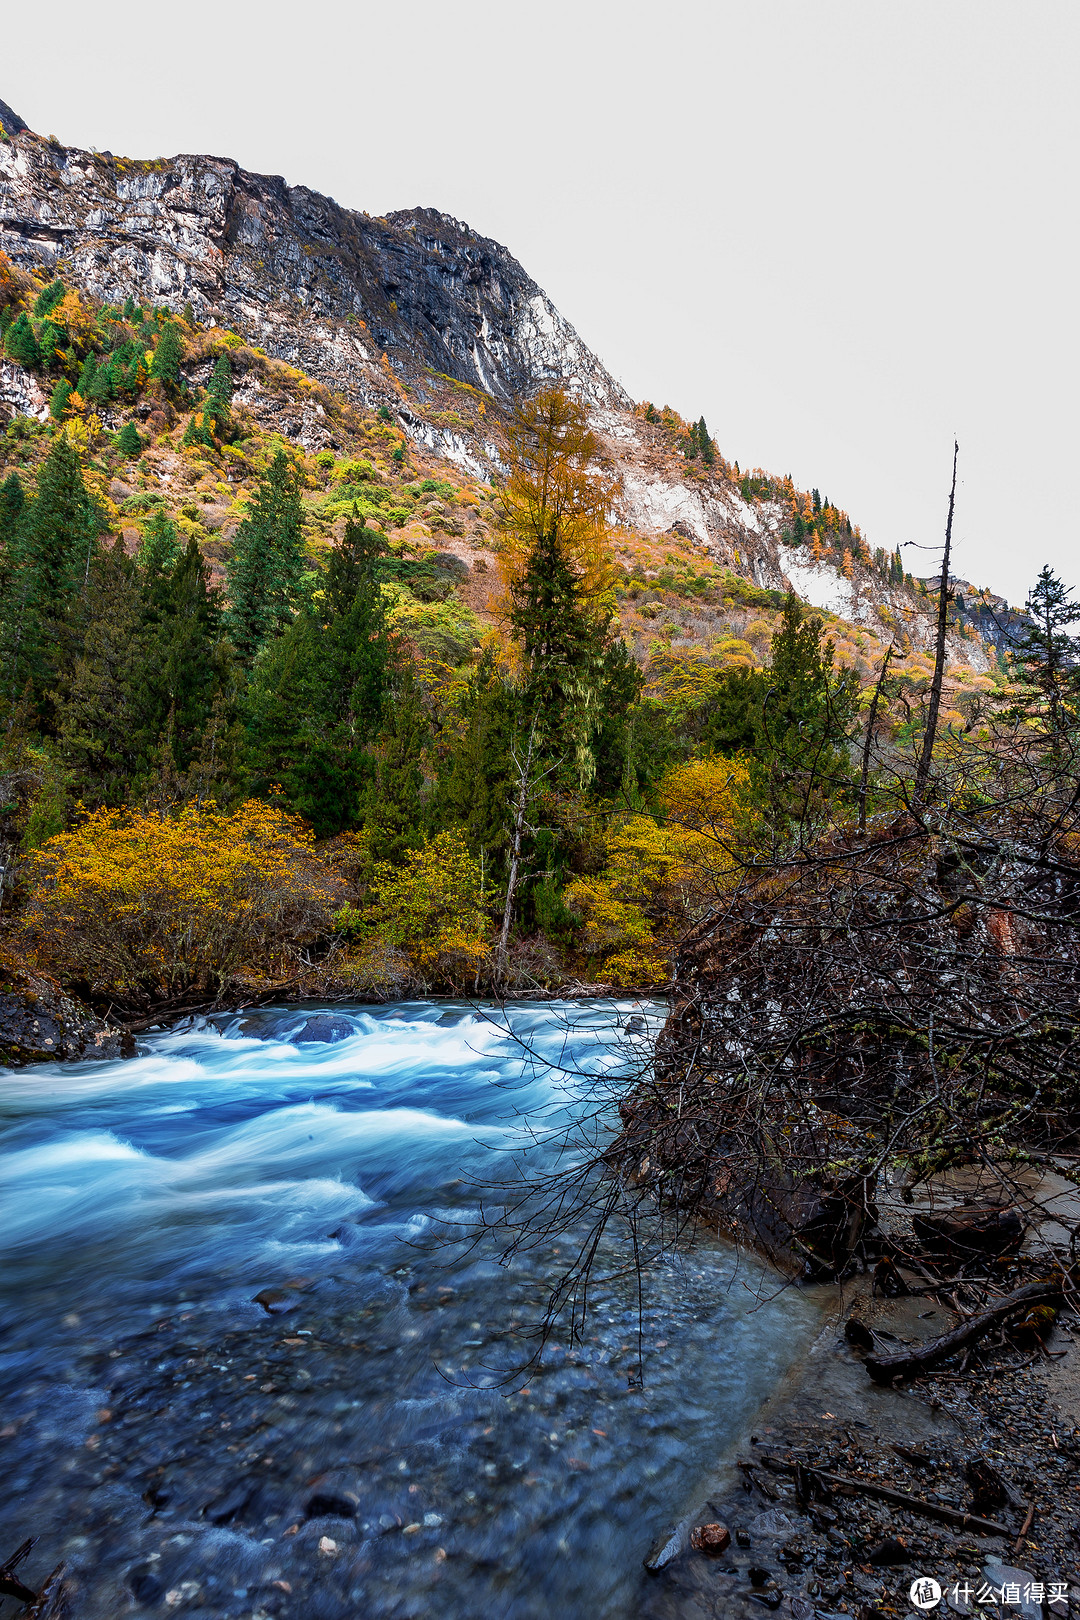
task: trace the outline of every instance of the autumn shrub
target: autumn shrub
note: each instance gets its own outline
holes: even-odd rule
[[[289,973],[293,949],[327,927],[343,886],[316,856],[310,831],[298,818],[251,800],[232,812],[189,805],[175,815],[103,809],[87,814],[73,830],[51,838],[28,857],[26,875],[29,895],[20,926],[37,959],[67,979],[87,982],[95,994],[115,997],[122,1005],[152,1005],[197,990],[217,993],[229,979]]]
[[[660,790],[662,821],[644,813],[626,813],[612,819],[604,839],[604,863],[600,872],[576,877],[566,888],[566,902],[581,920],[580,946],[603,980],[621,989],[656,984],[669,976],[671,948],[677,936],[724,887],[734,867],[730,850],[744,841],[751,829],[749,777],[744,764],[719,757],[689,762],[667,773]]]
[[[484,911],[481,871],[457,831],[442,832],[423,847],[410,853],[401,868],[380,862],[375,871],[368,918],[379,939],[404,951],[421,979],[459,989],[474,978],[488,951],[488,920]]]

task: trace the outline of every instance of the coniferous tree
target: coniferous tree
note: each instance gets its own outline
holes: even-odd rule
[[[63,281],[56,278],[52,283],[43,288],[35,300],[32,310],[33,315],[38,318],[45,318],[65,296],[65,287]]]
[[[124,801],[139,764],[140,727],[138,723],[140,640],[142,605],[136,566],[126,555],[119,537],[112,547],[97,547],[86,588],[86,630],[72,669],[56,698],[56,719],[62,752],[75,774],[79,795],[89,803],[118,805]]]
[[[6,671],[5,692],[9,698],[21,692],[30,678],[37,702],[43,704],[65,654],[64,633],[71,606],[88,579],[95,541],[104,528],[101,512],[84,485],[78,456],[65,434],[57,435],[39,473],[36,493],[19,522],[13,560],[13,575],[0,626]]]
[[[303,601],[304,556],[301,523],[302,508],[296,476],[283,451],[278,452],[233,540],[227,569],[229,606],[227,625],[240,660],[249,665],[266,639],[283,631],[298,611]]]
[[[41,350],[28,317],[24,311],[17,316],[8,329],[5,339],[5,351],[11,360],[27,369],[37,368],[41,363]]]
[[[582,573],[568,557],[553,527],[536,539],[521,577],[511,587],[511,622],[519,638],[524,662],[524,701],[530,717],[535,717],[544,752],[574,762],[583,781],[590,777],[592,761],[585,759],[590,732],[597,719],[607,627],[584,600]]]
[[[26,499],[22,484],[17,475],[13,471],[0,487],[0,616],[8,600],[12,589],[16,563],[18,530],[26,504]]]
[[[51,396],[49,410],[54,420],[61,421],[73,391],[70,382],[62,378],[57,384]]]
[[[229,408],[231,403],[233,390],[231,366],[227,352],[222,352],[215,362],[209,385],[207,399],[204,408],[204,420],[209,420],[220,434],[229,426]]]
[[[422,842],[425,815],[423,758],[430,738],[430,728],[422,704],[411,664],[406,664],[401,673],[393,707],[391,723],[383,738],[368,821],[372,833],[371,848],[375,859],[399,863]]]
[[[143,447],[143,442],[133,421],[128,420],[121,429],[117,438],[117,448],[125,457],[133,457],[139,454]]]
[[[268,643],[256,661],[245,703],[250,768],[257,792],[280,785],[290,806],[310,820],[324,837],[358,824],[375,768],[370,746],[381,722],[390,666],[390,644],[375,563],[385,546],[383,537],[353,519],[331,559],[321,598],[298,615],[282,636]]]
[[[168,386],[175,386],[179,379],[179,366],[183,358],[183,342],[178,328],[171,318],[166,318],[163,324],[155,347],[149,375]]]
[[[1080,662],[1080,639],[1068,633],[1066,627],[1080,620],[1080,606],[1072,598],[1072,593],[1047,564],[1042,569],[1026,600],[1025,609],[1030,621],[1016,644],[1016,657],[1027,679],[1038,691],[1045,715],[1053,732],[1061,729],[1065,716],[1065,701],[1068,688],[1077,684],[1077,669]]]
[[[154,750],[167,740],[176,771],[186,773],[198,752],[218,691],[227,679],[221,646],[221,608],[218,594],[211,586],[196,542],[192,537],[180,555],[163,546],[147,555],[142,582],[143,613],[138,668],[140,768],[145,771]]]

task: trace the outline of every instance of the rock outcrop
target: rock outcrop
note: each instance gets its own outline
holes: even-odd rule
[[[350,392],[386,391],[381,356],[406,377],[429,369],[507,400],[545,380],[565,380],[594,403],[628,407],[628,397],[508,250],[435,209],[419,208],[377,218],[350,210],[305,187],[250,173],[231,160],[194,154],[142,162],[54,145],[23,129],[0,147],[0,248],[22,268],[56,267],[102,300],[151,299],[179,308],[189,300],[200,320],[224,322],[270,353],[328,382],[345,383]]]
[[[16,1068],[35,1063],[66,1060],[114,1059],[133,1056],[136,1047],[131,1034],[98,1018],[88,1007],[65,994],[54,980],[0,963],[0,1065]]]

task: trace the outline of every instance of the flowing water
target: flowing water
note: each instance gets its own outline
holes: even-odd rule
[[[492,1185],[513,1180],[520,1157],[550,1168],[567,1122],[593,1116],[646,1057],[660,1008],[603,1001],[494,1009],[417,1002],[382,1008],[276,1009],[152,1034],[130,1062],[39,1067],[1,1076],[2,1277],[0,1559],[26,1534],[40,1537],[29,1570],[37,1581],[62,1558],[71,1572],[71,1620],[108,1620],[126,1614],[345,1620],[406,1616],[477,1620],[546,1616],[600,1620],[638,1613],[643,1555],[699,1479],[750,1419],[816,1328],[816,1310],[719,1245],[703,1244],[650,1275],[641,1312],[624,1238],[605,1239],[583,1342],[569,1347],[557,1334],[535,1366],[533,1329],[581,1225],[573,1210],[516,1257],[462,1241]]]

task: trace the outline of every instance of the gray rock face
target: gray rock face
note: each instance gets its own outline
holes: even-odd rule
[[[52,145],[24,130],[0,146],[0,248],[27,269],[62,264],[74,283],[107,300],[151,299],[179,309],[189,299],[199,318],[226,323],[274,355],[328,382],[350,373],[354,392],[377,392],[382,354],[407,375],[426,367],[508,399],[545,381],[565,380],[594,403],[625,407],[630,400],[507,249],[434,209],[407,210],[382,219],[351,211],[304,187],[288,187],[282,178],[250,174],[228,159],[185,155],[166,160],[134,161]]]
[[[6,134],[10,136],[26,131],[28,126],[9,105],[0,99],[0,122]]]
[[[135,1044],[132,1035],[101,1020],[87,1007],[64,994],[52,980],[30,974],[0,969],[0,1065],[17,1068],[36,1062],[97,1059],[111,1060],[135,1055]]]

